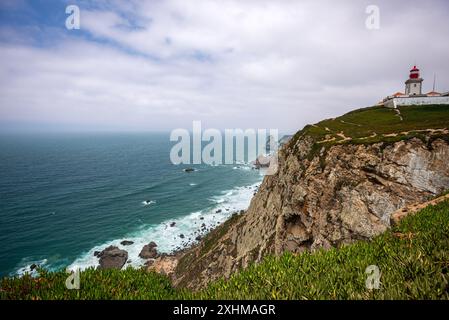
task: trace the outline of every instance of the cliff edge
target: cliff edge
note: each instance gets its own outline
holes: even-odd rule
[[[266,176],[246,212],[235,215],[204,238],[199,244],[183,253],[178,260],[173,277],[174,285],[196,289],[204,287],[208,282],[223,277],[228,277],[234,272],[262,259],[265,255],[279,255],[286,251],[298,254],[304,251],[341,246],[359,240],[367,240],[387,230],[391,224],[391,215],[406,206],[428,200],[449,188],[449,106],[408,106],[395,110],[378,107],[356,110],[338,118],[326,120],[314,125],[307,126],[293,137],[290,142],[279,150],[279,169],[275,175]]]

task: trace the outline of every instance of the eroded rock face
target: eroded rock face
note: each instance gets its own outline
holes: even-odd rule
[[[124,265],[128,259],[128,255],[127,251],[119,249],[118,247],[113,246],[109,246],[97,255],[99,258],[99,265],[100,263],[99,269],[121,269]]]
[[[165,255],[157,258],[149,264],[148,263],[147,269],[148,271],[152,271],[170,276],[173,274],[175,269],[178,262],[178,259],[174,256]]]
[[[296,145],[287,145],[279,152],[279,170],[277,174],[265,178],[246,213],[242,215],[230,226],[222,232],[212,246],[203,242],[188,252],[180,261],[175,284],[196,288],[202,287],[209,281],[223,276],[227,277],[241,267],[245,267],[250,263],[260,261],[262,257],[268,254],[280,254],[287,250],[298,254],[303,251],[342,245],[358,240],[371,238],[385,231],[390,225],[390,215],[397,210],[412,203],[422,202],[449,188],[449,144],[440,138],[432,142],[424,142],[417,138],[392,144],[380,143],[369,145],[335,145],[325,152],[321,150],[315,156],[309,157],[313,142],[308,136],[297,140]]]

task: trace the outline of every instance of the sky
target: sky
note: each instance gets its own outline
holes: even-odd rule
[[[69,1],[59,0],[0,0],[0,130],[39,131],[167,131],[177,128],[192,129],[192,121],[199,120],[204,128],[231,129],[236,128],[277,129],[285,133],[294,133],[306,124],[337,116],[356,108],[371,106],[386,96],[403,90],[410,69],[415,63],[421,68],[425,92],[431,91],[435,73],[437,91],[449,92],[449,2],[442,0],[418,1],[369,1],[219,0],[130,0]],[[66,29],[67,5],[77,5],[80,10],[80,29]],[[368,28],[366,24],[372,13],[366,10],[372,4],[379,8],[379,28]]]

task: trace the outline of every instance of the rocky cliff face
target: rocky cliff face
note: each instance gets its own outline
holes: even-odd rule
[[[378,143],[369,145],[337,144],[326,148],[319,145],[309,136],[298,136],[281,149],[279,155],[279,169],[276,175],[265,177],[247,212],[235,216],[213,232],[197,246],[187,251],[179,261],[175,274],[175,284],[196,289],[217,278],[230,276],[233,272],[253,262],[258,262],[267,254],[280,254],[285,251],[298,252],[343,245],[361,239],[368,239],[385,231],[390,225],[390,217],[393,212],[409,204],[427,200],[431,197],[449,188],[449,145],[446,139],[428,136],[423,139],[413,139],[391,143]]]

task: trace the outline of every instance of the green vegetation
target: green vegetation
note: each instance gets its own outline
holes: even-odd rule
[[[449,125],[449,106],[445,105],[423,105],[421,106],[401,106],[396,110],[388,108],[382,106],[378,106],[355,110],[337,118],[324,120],[314,125],[309,125],[295,135],[289,145],[294,146],[297,140],[301,137],[307,136],[312,137],[315,142],[312,151],[309,155],[309,159],[316,155],[316,153],[324,147],[327,149],[336,144],[346,143],[361,144],[369,144],[379,142],[394,142],[409,139],[415,137],[424,139],[424,133],[430,133],[436,136],[447,138],[448,134],[440,129],[448,129]],[[433,133],[432,130],[438,130]]]
[[[234,275],[228,280],[221,280],[213,283],[207,288],[199,292],[192,292],[185,289],[173,289],[167,277],[139,270],[128,269],[123,271],[112,270],[104,271],[88,270],[81,273],[81,290],[67,290],[65,286],[66,272],[41,272],[41,277],[6,278],[0,281],[0,299],[449,299],[449,199],[437,205],[425,208],[415,215],[408,216],[399,225],[370,241],[363,241],[336,249],[298,255],[286,254],[278,258],[268,256],[260,265],[254,265]],[[365,286],[367,275],[364,270],[370,265],[377,265],[381,272],[381,288],[377,290],[368,290]]]

